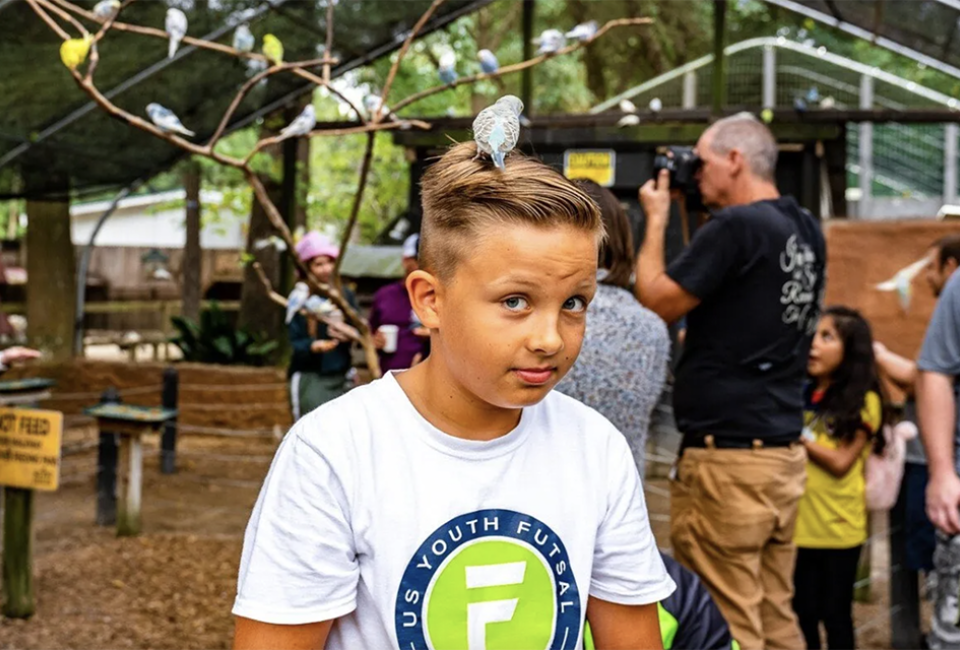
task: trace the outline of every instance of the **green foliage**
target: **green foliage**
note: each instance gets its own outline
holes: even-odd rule
[[[171,341],[180,348],[184,361],[230,365],[244,365],[261,366],[267,363],[269,355],[278,348],[279,344],[274,340],[267,340],[262,335],[236,328],[214,302],[211,307],[201,313],[200,322],[181,317],[175,317],[171,320],[179,333]]]

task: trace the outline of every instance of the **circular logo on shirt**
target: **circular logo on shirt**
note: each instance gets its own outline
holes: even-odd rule
[[[575,647],[579,637],[581,616],[580,596],[565,547],[559,537],[545,524],[533,517],[513,511],[492,509],[478,511],[457,517],[442,525],[424,541],[408,564],[398,591],[395,615],[397,637],[402,650],[469,648],[473,650],[563,650]]]

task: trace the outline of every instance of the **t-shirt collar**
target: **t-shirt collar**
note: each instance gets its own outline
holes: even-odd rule
[[[516,449],[526,441],[537,406],[523,409],[520,421],[514,429],[501,437],[488,441],[468,440],[451,435],[434,426],[419,413],[396,380],[397,371],[390,371],[382,377],[389,400],[394,403],[398,414],[403,413],[408,417],[398,417],[397,422],[410,422],[414,434],[426,444],[443,453],[453,456],[470,460],[483,460],[507,454]]]

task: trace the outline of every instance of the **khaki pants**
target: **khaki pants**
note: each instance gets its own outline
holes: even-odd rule
[[[806,454],[800,444],[791,447],[746,450],[686,448],[678,466],[677,478],[671,482],[671,540],[676,559],[699,575],[729,624],[733,635],[744,650],[777,649],[797,650],[806,647],[792,607],[793,579],[796,551],[793,541],[799,500],[804,490]]]

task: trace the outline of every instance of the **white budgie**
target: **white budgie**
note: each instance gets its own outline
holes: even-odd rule
[[[624,128],[630,126],[635,126],[640,125],[641,121],[639,116],[631,113],[623,116],[617,123],[617,127]]]
[[[272,247],[282,252],[287,250],[287,246],[285,241],[277,235],[271,235],[267,237],[260,239],[254,242],[253,246],[255,250],[263,250]]]
[[[165,31],[169,35],[168,58],[173,58],[182,40],[187,32],[188,23],[186,15],[180,9],[174,8],[169,8],[166,14],[165,25]]]
[[[556,53],[566,45],[566,40],[563,32],[556,29],[549,29],[542,32],[540,36],[531,42],[539,46],[538,53],[539,55]]]
[[[155,102],[147,105],[146,111],[152,122],[163,131],[179,133],[191,137],[195,135],[194,132],[184,127],[179,118],[169,109]]]
[[[288,325],[297,313],[306,306],[307,302],[310,297],[310,290],[307,284],[303,282],[297,282],[287,299],[286,322]]]
[[[623,113],[632,114],[637,112],[637,107],[633,102],[628,99],[624,99],[619,102],[619,108]]]
[[[120,0],[102,0],[93,7],[93,13],[96,19],[102,22],[104,22],[116,15],[121,6]]]
[[[495,74],[499,69],[499,62],[496,56],[489,49],[481,49],[478,53],[478,58],[482,72],[486,74]]]
[[[587,21],[589,22],[579,24],[572,30],[565,34],[566,38],[583,42],[591,39],[596,35],[598,28],[597,21]]]
[[[313,104],[308,104],[298,116],[288,125],[281,131],[280,138],[285,138],[302,136],[311,132],[316,124],[316,114]]]
[[[909,307],[912,295],[912,283],[916,276],[927,267],[931,262],[930,257],[925,257],[898,271],[891,279],[875,285],[875,289],[888,292],[897,291],[902,308],[906,311]]]
[[[507,95],[498,100],[494,105],[484,109],[478,114],[473,123],[474,138],[480,152],[490,155],[496,167],[500,169],[505,169],[505,156],[514,149],[519,138],[520,126],[519,118],[523,108],[523,103],[518,97]]]
[[[242,24],[237,27],[234,33],[232,45],[234,49],[243,52],[251,52],[255,45],[255,38],[246,24]]]
[[[654,113],[659,113],[663,107],[662,101],[659,97],[655,97],[650,100],[649,107],[650,111]]]

